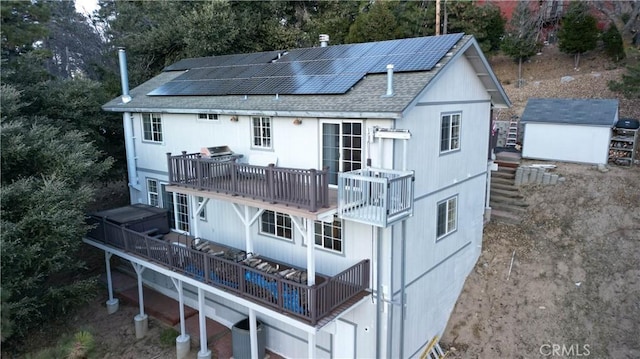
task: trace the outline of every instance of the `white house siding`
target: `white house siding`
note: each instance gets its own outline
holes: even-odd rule
[[[398,350],[399,327],[404,324],[404,356],[407,357],[424,346],[433,336],[441,334],[455,305],[467,275],[472,269],[480,254],[483,220],[485,176],[477,176],[443,190],[422,198],[415,202],[415,213],[420,213],[406,222],[406,256],[404,260],[394,259],[394,301],[401,302],[401,266],[405,265],[405,289],[406,307],[403,321],[400,308],[394,307],[392,330],[397,336],[394,342],[394,350]],[[458,194],[458,205],[457,230],[441,239],[436,241],[436,213],[437,203]],[[401,258],[401,225],[396,225],[393,232],[394,258]]]
[[[490,98],[468,61],[462,57],[447,69],[419,100],[414,108],[401,120],[397,121],[396,127],[410,129],[413,136],[409,143],[407,168],[415,170],[416,179],[415,186],[416,197],[463,180],[486,170],[488,139],[490,123]],[[440,154],[440,129],[441,113],[461,112],[460,150],[448,153]],[[401,162],[401,148],[399,143],[396,147],[395,163],[397,167]]]
[[[561,124],[534,123],[525,123],[523,147],[523,157],[526,158],[600,164],[607,164],[609,146],[611,138],[611,128],[603,126],[573,125]]]
[[[405,290],[406,306],[403,320],[399,306],[394,306],[390,325],[393,339],[391,355],[398,356],[402,344],[404,358],[417,353],[435,335],[442,333],[464,284],[464,280],[475,264],[481,250],[486,177],[488,138],[490,123],[490,98],[468,61],[463,57],[449,67],[418,101],[416,105],[403,119],[398,121],[397,127],[410,129],[412,136],[409,144],[407,168],[415,170],[415,208],[413,217],[406,221],[406,258],[401,258],[401,224],[394,225],[392,242],[393,272],[392,284],[395,302],[401,303],[401,269],[405,267]],[[440,155],[440,114],[461,112],[460,150]],[[457,230],[436,242],[437,205],[439,201],[458,195]],[[394,159],[397,169],[402,162],[401,144],[397,143]],[[400,327],[404,325],[404,342],[400,344]]]

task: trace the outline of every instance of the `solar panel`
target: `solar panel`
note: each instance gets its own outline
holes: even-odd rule
[[[272,51],[248,54],[229,55],[182,60],[166,68],[165,71],[187,71],[173,80],[150,92],[150,96],[277,94],[330,94],[345,93],[368,73],[385,73],[387,64],[393,64],[395,72],[431,70],[461,38],[464,34],[451,34],[435,37],[414,38],[367,43],[299,49],[294,49],[288,52]]]
[[[330,94],[328,93],[337,94],[344,93],[352,87],[366,74],[361,73],[359,74],[346,74],[332,78],[332,80],[325,85],[319,92],[321,93]]]

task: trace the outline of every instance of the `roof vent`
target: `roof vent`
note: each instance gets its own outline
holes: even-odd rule
[[[393,73],[394,65],[389,63],[386,67],[387,71],[387,87],[386,96],[393,96]]]
[[[327,34],[320,34],[319,36],[320,46],[323,47],[327,47],[329,42],[329,35]]]

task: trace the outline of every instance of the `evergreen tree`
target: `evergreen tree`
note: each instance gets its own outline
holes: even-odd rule
[[[622,93],[626,98],[631,99],[640,99],[640,62],[633,65],[627,66],[627,73],[622,75],[622,79],[619,81],[609,81],[609,87],[612,91]]]
[[[537,45],[537,17],[532,12],[527,1],[520,0],[513,14],[502,42],[501,47],[502,51],[513,59],[518,61],[518,76],[517,87],[522,86],[522,62],[536,53]]]
[[[24,105],[19,98],[19,92],[7,85],[3,85],[3,110],[6,103],[9,111],[3,112],[0,134],[1,157],[1,174],[0,207],[2,231],[0,235],[0,269],[2,273],[3,313],[3,328],[11,328],[13,335],[6,339],[3,332],[4,345],[14,345],[32,329],[67,312],[76,305],[88,299],[95,283],[95,279],[83,279],[79,276],[84,265],[77,253],[82,243],[81,238],[88,228],[84,222],[84,214],[88,204],[93,198],[93,182],[110,167],[112,161],[99,159],[99,152],[81,132],[73,130],[64,132],[49,123],[47,118],[25,118],[19,115]]]
[[[607,55],[615,61],[619,61],[625,58],[625,54],[623,42],[622,37],[615,24],[611,23],[606,31],[603,33],[602,38]]]
[[[351,26],[348,34],[345,40],[348,43],[358,43],[374,41],[379,41],[395,39],[400,35],[396,18],[392,9],[394,3],[387,1],[377,1],[367,5],[361,14],[355,20]]]
[[[454,33],[461,32],[474,35],[483,51],[488,52],[500,49],[500,43],[505,31],[505,20],[502,16],[500,9],[495,5],[490,3],[479,5],[466,1],[455,1],[453,2],[447,2],[447,33]]]
[[[559,40],[559,49],[566,53],[574,55],[574,68],[579,68],[580,54],[596,48],[599,33],[596,20],[593,16],[589,14],[589,8],[587,4],[582,2],[572,2],[562,22],[558,36]]]

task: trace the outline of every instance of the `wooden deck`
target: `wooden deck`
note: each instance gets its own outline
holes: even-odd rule
[[[248,255],[244,251],[208,241],[197,243],[195,239],[175,233],[168,234],[162,239],[151,237],[155,233],[140,233],[109,222],[103,218],[93,218],[93,223],[97,225],[88,235],[89,238],[105,245],[119,249],[177,273],[187,276],[211,286],[224,290],[315,327],[321,327],[355,304],[369,294],[370,260],[364,260],[331,277],[316,273],[316,283],[311,286],[306,283],[306,270],[291,265],[258,256],[254,257]]]
[[[174,156],[167,154],[167,161],[169,177],[169,186],[178,193],[181,188],[214,193],[223,194],[228,196],[246,198],[263,201],[269,204],[278,204],[308,211],[314,213],[325,210],[330,207],[328,175],[328,168],[321,170],[277,167],[272,164],[268,166],[259,166],[240,163],[233,161],[221,161],[210,158],[204,158],[198,153],[189,153],[184,152],[180,155]]]

